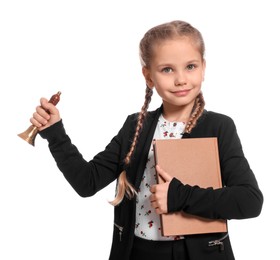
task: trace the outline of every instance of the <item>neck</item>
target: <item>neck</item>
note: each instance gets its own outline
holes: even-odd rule
[[[171,122],[188,122],[189,119],[194,105],[194,102],[191,103],[186,106],[174,106],[163,102],[163,117],[167,120]]]

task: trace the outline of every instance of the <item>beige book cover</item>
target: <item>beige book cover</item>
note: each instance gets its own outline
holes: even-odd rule
[[[165,171],[172,176],[180,180],[183,184],[196,185],[202,188],[212,187],[215,189],[222,187],[218,149],[217,138],[211,138],[196,138],[176,139],[154,140],[154,150],[155,162]],[[226,220],[215,220],[203,218],[181,212],[174,213],[161,214],[162,234],[165,236],[196,234],[222,232],[227,232],[227,224]],[[162,184],[163,180],[158,175],[158,182]]]

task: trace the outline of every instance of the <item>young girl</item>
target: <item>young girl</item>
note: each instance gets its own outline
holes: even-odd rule
[[[103,151],[98,154],[89,162],[85,161],[66,133],[58,109],[43,98],[30,121],[39,128],[41,136],[48,140],[50,150],[64,176],[81,197],[91,196],[112,182],[117,179],[117,192],[115,200],[111,202],[115,206],[114,221],[114,229],[110,260],[159,259],[163,260],[180,259],[203,260],[234,259],[228,233],[218,233],[169,237],[162,237],[160,229],[160,214],[180,211],[211,219],[244,219],[258,216],[262,210],[263,197],[253,173],[243,153],[233,120],[226,116],[205,110],[201,86],[204,79],[205,66],[204,53],[204,41],[199,31],[186,22],[180,21],[173,21],[152,28],[144,36],[140,43],[140,54],[143,74],[146,82],[146,90],[145,101],[140,113],[129,115],[123,126]],[[218,140],[223,189],[201,188],[197,186],[183,185],[178,179],[174,178],[154,163],[152,147],[152,139],[183,138],[217,137]],[[147,112],[154,88],[162,99],[162,106],[153,112]],[[165,180],[165,184],[157,184],[155,178],[155,169]]]

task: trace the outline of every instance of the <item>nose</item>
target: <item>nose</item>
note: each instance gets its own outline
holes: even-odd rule
[[[184,81],[176,81],[175,84],[175,86],[183,86],[188,84]]]
[[[183,73],[177,73],[174,84],[176,85],[174,86],[180,86],[187,85],[187,81],[186,78]]]

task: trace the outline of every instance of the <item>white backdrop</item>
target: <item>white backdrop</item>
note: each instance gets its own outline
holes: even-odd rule
[[[138,57],[138,44],[144,33],[152,26],[175,19],[187,20],[201,31],[206,43],[207,72],[203,88],[207,109],[226,114],[234,118],[247,157],[256,176],[265,198],[262,214],[258,218],[240,221],[234,220],[228,222],[233,249],[237,260],[264,259],[267,255],[276,256],[279,243],[271,238],[280,231],[278,222],[279,192],[279,124],[278,92],[279,84],[279,13],[274,0],[248,1],[198,0],[194,1],[182,0],[100,1],[68,0],[30,1],[2,0],[0,4],[0,44],[1,132],[0,195],[0,259],[6,260],[27,259],[31,260],[60,259],[108,259],[111,243],[113,224],[113,207],[106,202],[114,197],[115,182],[93,197],[84,199],[79,197],[70,186],[57,168],[48,150],[47,143],[38,136],[34,148],[16,136],[30,125],[29,120],[42,95],[47,98],[58,91],[62,92],[59,108],[68,133],[86,159],[90,160],[96,153],[102,150],[119,129],[127,115],[139,110],[143,103],[145,86]],[[150,109],[160,106],[160,99],[154,96]]]

